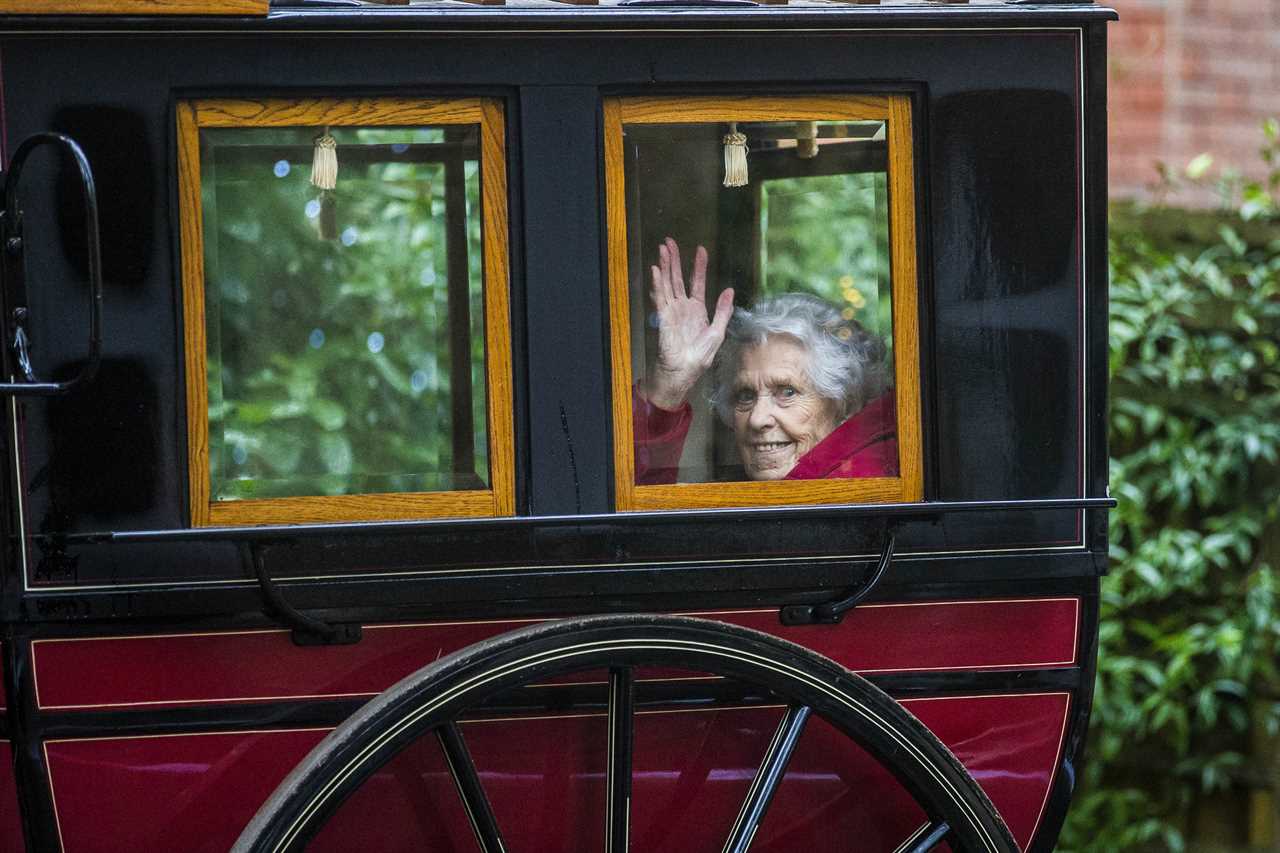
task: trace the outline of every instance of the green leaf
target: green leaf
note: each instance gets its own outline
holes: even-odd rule
[[[335,401],[317,398],[310,401],[307,408],[309,416],[324,430],[331,431],[342,429],[347,419],[346,410],[342,404]]]

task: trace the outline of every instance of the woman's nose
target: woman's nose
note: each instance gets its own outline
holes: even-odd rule
[[[754,430],[762,430],[772,426],[775,422],[773,400],[771,395],[761,394],[755,401],[751,409],[747,425]]]

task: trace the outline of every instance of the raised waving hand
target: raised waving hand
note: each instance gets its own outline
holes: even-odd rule
[[[659,247],[658,264],[651,266],[650,296],[657,313],[659,328],[658,358],[641,391],[650,402],[664,409],[675,410],[683,405],[693,387],[711,365],[724,339],[727,326],[732,313],[734,291],[730,288],[722,292],[717,300],[713,316],[709,318],[705,300],[708,257],[706,249],[700,245],[696,248],[689,289],[685,287],[679,247],[673,238],[667,237]]]

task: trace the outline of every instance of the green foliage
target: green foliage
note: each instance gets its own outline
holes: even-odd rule
[[[1111,520],[1111,573],[1103,582],[1099,667],[1085,772],[1059,846],[1067,851],[1184,850],[1189,840],[1187,816],[1201,795],[1242,789],[1250,773],[1249,738],[1253,727],[1274,728],[1280,717],[1280,518],[1280,230],[1275,227],[1277,175],[1241,186],[1234,216],[1220,216],[1216,234],[1196,250],[1142,233],[1142,216],[1113,219],[1111,254],[1111,490],[1120,503]],[[1270,123],[1265,160],[1275,163],[1276,126]],[[1199,157],[1191,165],[1201,178],[1211,165]]]
[[[478,165],[474,153],[455,162],[466,218],[447,217],[446,166],[431,149],[448,148],[442,129],[338,129],[338,189],[322,194],[309,183],[312,129],[234,129],[205,130],[202,142],[211,475],[214,499],[475,488],[487,476]],[[465,245],[467,270],[454,282],[469,309],[462,353],[450,351],[450,241]],[[460,436],[472,449],[457,459],[452,427],[459,408],[473,416],[474,435]],[[471,376],[471,394],[454,395],[452,365],[459,358]]]
[[[887,176],[883,171],[767,180],[761,184],[762,294],[806,292],[841,306],[866,327],[878,333],[891,343],[892,327],[888,224]]]

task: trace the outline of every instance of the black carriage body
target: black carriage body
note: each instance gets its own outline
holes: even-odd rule
[[[868,603],[1073,599],[1080,617],[1070,664],[890,672],[872,678],[896,697],[1068,691],[1071,717],[1033,849],[1049,849],[1065,813],[1088,713],[1097,625],[1097,579],[1107,566],[1105,25],[1115,14],[1092,4],[978,5],[523,8],[280,8],[264,19],[0,18],[5,154],[29,135],[56,130],[81,144],[97,176],[105,302],[103,355],[93,383],[68,396],[7,401],[3,441],[6,736],[12,743],[28,843],[55,850],[61,821],[49,781],[48,740],[335,725],[358,700],[288,698],[223,707],[179,702],[79,709],[42,703],[33,672],[33,641],[213,633],[297,624],[296,609],[331,626],[531,618],[605,612],[774,611],[835,600],[867,575],[889,532],[897,553]],[[193,527],[188,501],[187,417],[176,114],[191,99],[486,97],[505,112],[515,493],[515,516],[246,527]],[[912,105],[923,502],[621,512],[615,502],[603,101],[636,96],[809,96],[829,93],[904,95]],[[23,174],[25,294],[7,282],[8,306],[26,304],[37,369],[64,378],[82,366],[87,318],[83,239],[73,174],[53,156],[34,156]]]

